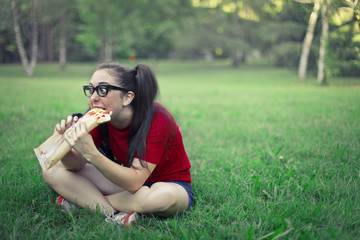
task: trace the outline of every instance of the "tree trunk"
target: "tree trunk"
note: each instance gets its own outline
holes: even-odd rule
[[[45,62],[54,60],[53,40],[52,33],[52,28],[51,23],[44,23],[38,26],[39,32],[38,47],[37,60],[40,61],[45,61]]]
[[[239,28],[240,22],[238,14],[239,11],[238,0],[235,0],[234,3],[236,7],[234,12],[233,19],[232,28],[233,26],[233,34],[235,41],[239,41]],[[235,43],[232,50],[232,56],[231,54],[232,62],[232,66],[234,67],[238,67],[240,62],[241,52],[237,45]]]
[[[105,29],[104,31],[105,25],[104,21],[105,23],[104,17],[102,12],[100,12],[99,15],[98,25],[99,27],[99,59],[101,62],[105,60]]]
[[[315,0],[313,10],[310,16],[307,30],[303,44],[302,51],[299,64],[298,72],[298,76],[300,80],[304,81],[306,78],[307,67],[311,44],[313,39],[314,32],[318,16],[319,8],[320,10],[321,2],[323,0]]]
[[[18,17],[17,5],[15,0],[11,0],[11,6],[13,15],[14,27],[15,37],[22,64],[28,77],[29,77],[33,76],[35,68],[37,61],[38,39],[37,20],[36,21],[37,5],[38,4],[37,0],[34,0],[34,6],[31,16],[31,21],[32,29],[31,34],[32,38],[31,43],[31,48],[30,63],[28,58],[22,41],[20,28],[18,20],[19,16]]]
[[[47,47],[47,61],[54,61],[54,47],[53,30],[53,25],[50,23],[48,23],[46,27],[47,27],[47,42],[48,40]]]
[[[59,66],[61,70],[64,70],[66,66],[67,61],[66,50],[66,10],[62,16],[61,16],[60,20],[60,24],[59,43]]]
[[[328,8],[329,0],[325,0],[322,5],[321,13],[322,15],[322,32],[320,42],[319,58],[318,63],[318,70],[317,81],[319,85],[323,85],[326,84],[325,63],[325,58],[328,36],[329,25],[328,12]]]
[[[111,61],[112,59],[112,41],[111,36],[108,36],[105,40],[104,45],[105,43],[104,52],[104,60],[107,61]]]

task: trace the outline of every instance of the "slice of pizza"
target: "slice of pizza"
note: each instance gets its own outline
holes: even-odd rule
[[[89,132],[93,129],[99,124],[107,122],[111,120],[111,116],[112,112],[106,111],[100,108],[94,108],[90,110],[87,113],[79,119],[77,123],[70,127],[66,132],[69,136],[70,136],[74,128],[78,125],[84,122]]]
[[[38,147],[34,149],[34,151],[43,170],[51,168],[53,166],[61,159],[71,150],[71,146],[67,142],[62,134],[56,132],[51,136],[42,144]],[[78,124],[85,123],[86,127],[89,132],[99,125],[99,124],[107,122],[111,120],[111,116],[112,112],[108,111],[99,108],[95,108],[90,110],[82,117],[78,121],[78,122],[68,129],[66,130],[66,134],[71,135],[74,129]]]

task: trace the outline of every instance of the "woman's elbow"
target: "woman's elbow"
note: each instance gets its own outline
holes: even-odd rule
[[[131,183],[126,190],[130,193],[133,194],[137,192],[144,184],[144,181],[141,181],[137,182],[135,181]]]

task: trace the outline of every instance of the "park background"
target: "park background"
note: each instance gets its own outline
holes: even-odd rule
[[[0,235],[7,239],[133,239],[358,239],[360,226],[360,198],[359,194],[360,160],[360,60],[359,4],[357,0],[192,0],[136,0],[132,1],[56,0],[0,0],[0,85],[1,104],[0,113]],[[158,78],[161,94],[158,99],[175,117],[183,134],[184,143],[192,164],[193,185],[196,196],[193,208],[186,214],[167,219],[144,215],[135,228],[127,229],[111,225],[103,221],[102,213],[85,210],[65,212],[53,205],[57,195],[44,183],[33,149],[42,143],[52,132],[55,124],[70,113],[87,110],[87,103],[80,86],[87,84],[98,63],[111,60],[133,67],[140,62],[150,64]]]

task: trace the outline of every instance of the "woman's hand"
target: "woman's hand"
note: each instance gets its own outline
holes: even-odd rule
[[[93,141],[91,136],[88,131],[85,123],[80,123],[74,126],[73,126],[70,132],[69,131],[65,132],[64,137],[65,139],[74,150],[78,153],[87,159],[89,159],[89,154],[93,154],[91,153],[96,150],[96,147]]]
[[[68,116],[66,121],[65,119],[61,120],[61,122],[56,125],[55,128],[54,132],[58,132],[60,134],[64,134],[67,129],[68,129],[75,124],[76,124],[79,119],[77,116],[73,117],[72,116]]]

